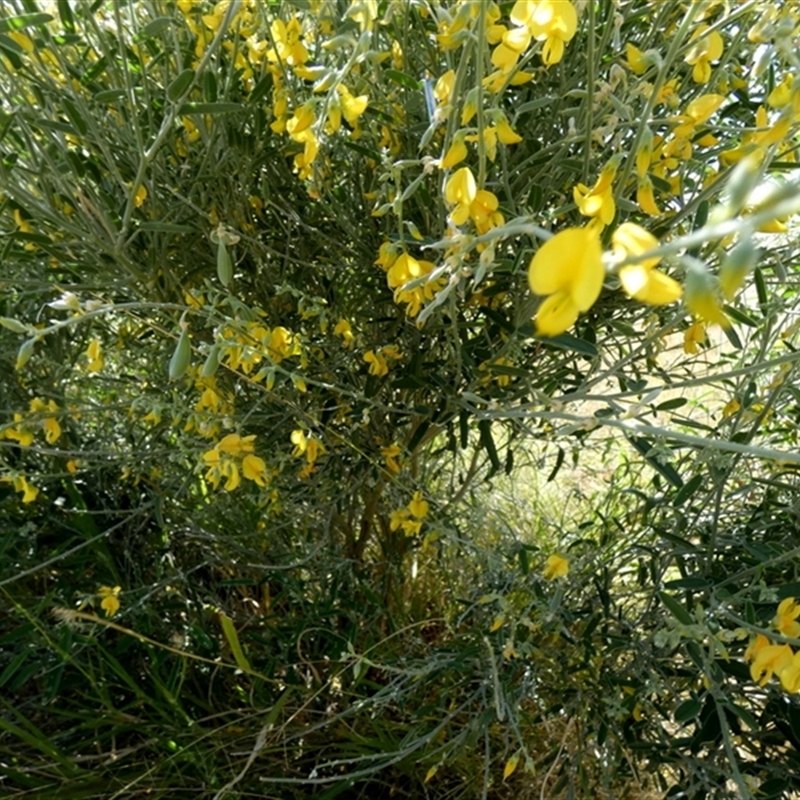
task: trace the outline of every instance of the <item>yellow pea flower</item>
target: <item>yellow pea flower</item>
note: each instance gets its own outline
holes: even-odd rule
[[[543,577],[548,580],[554,580],[560,577],[564,577],[569,573],[570,567],[570,562],[568,558],[557,554],[551,554],[547,559],[543,573]]]
[[[685,300],[687,309],[694,315],[697,320],[719,325],[726,329],[732,325],[721,307],[712,277],[704,271],[699,269],[691,269],[687,272],[685,286]]]
[[[418,519],[422,519],[427,516],[429,509],[429,503],[423,499],[422,491],[416,491],[413,496],[407,507],[412,516]]]
[[[515,144],[520,142],[524,139],[513,130],[505,114],[499,112],[495,117],[495,124],[497,137],[502,144],[507,145]]]
[[[680,284],[676,281],[653,267],[661,260],[657,257],[643,260],[638,263],[628,264],[620,268],[619,275],[623,288],[630,297],[652,305],[662,305],[676,301],[681,297],[682,291]],[[626,258],[638,256],[658,246],[658,240],[650,233],[634,223],[624,223],[617,228],[612,236],[612,243],[618,255]]]
[[[369,374],[377,376],[383,376],[388,374],[389,370],[385,359],[381,353],[376,353],[372,350],[368,350],[363,356],[363,360],[370,365],[369,368]]]
[[[701,322],[696,322],[687,328],[684,334],[684,341],[683,348],[685,353],[693,355],[699,353],[699,345],[706,341],[705,325]]]
[[[435,83],[433,92],[436,99],[440,105],[447,105],[450,101],[454,87],[455,81],[455,71],[451,69],[444,73]]]
[[[787,597],[779,604],[773,624],[777,630],[785,636],[794,637],[800,636],[800,622],[797,621],[797,617],[800,616],[800,604],[792,597]]]
[[[467,158],[468,152],[465,142],[465,136],[463,132],[459,132],[455,134],[452,143],[438,165],[440,169],[450,169],[462,161]]]
[[[401,455],[402,451],[400,447],[395,443],[391,444],[391,445],[381,448],[381,454],[385,461],[386,466],[390,473],[395,474],[399,474],[401,470],[400,464],[398,463],[397,458]]]
[[[242,471],[245,478],[254,482],[261,487],[266,486],[267,482],[267,472],[266,465],[263,459],[253,454],[247,454],[242,461]]]
[[[103,371],[104,363],[104,358],[102,354],[102,346],[100,340],[95,338],[90,341],[86,351],[86,356],[88,360],[87,372],[92,373]]]
[[[534,2],[527,0],[518,0],[512,9],[511,18],[514,23],[526,25],[532,37],[536,40],[544,43],[542,50],[542,60],[546,66],[554,65],[562,60],[565,44],[571,40],[577,31],[577,15],[573,4],[567,0],[541,0]]]
[[[779,673],[779,677],[783,688],[786,692],[793,693],[800,691],[800,652],[793,654],[792,660],[781,669]]]
[[[338,88],[342,113],[345,119],[351,126],[355,126],[359,118],[366,110],[368,103],[368,95],[353,96],[350,92],[344,85],[340,84]]]
[[[717,30],[707,34],[708,25],[702,25],[695,32],[692,37],[696,42],[685,58],[686,63],[693,66],[693,80],[697,83],[707,83],[711,76],[711,62],[719,59],[723,53],[724,45],[722,37]]]
[[[581,214],[585,216],[597,219],[605,225],[610,224],[617,212],[612,190],[612,184],[617,172],[621,160],[620,156],[615,156],[606,164],[594,185],[591,189],[583,184],[579,184],[573,188],[573,198]]]
[[[647,175],[638,178],[637,185],[637,202],[644,213],[653,216],[658,216],[662,213],[655,202],[653,184]]]
[[[461,225],[468,219],[471,205],[477,194],[477,185],[473,174],[468,167],[463,167],[453,174],[446,183],[444,193],[446,202],[450,205],[456,207],[449,213],[455,225]]]
[[[558,233],[540,247],[530,262],[528,274],[530,288],[535,294],[548,296],[539,308],[535,318],[537,330],[541,335],[554,336],[564,332],[574,324],[580,312],[585,312],[594,304],[602,289],[604,274],[599,233],[596,229],[585,227],[581,228],[568,228]]]
[[[101,599],[101,607],[105,612],[107,618],[113,617],[118,611],[120,607],[120,602],[118,598],[121,591],[121,586],[110,587],[108,586],[101,586],[98,590],[97,594]]]
[[[354,336],[350,323],[345,319],[343,318],[339,320],[334,328],[334,334],[342,337],[342,347],[347,348],[353,344]]]
[[[753,655],[753,662],[750,667],[750,673],[753,681],[763,686],[772,678],[773,674],[780,675],[783,670],[792,663],[794,654],[788,644],[777,645],[761,644]]]

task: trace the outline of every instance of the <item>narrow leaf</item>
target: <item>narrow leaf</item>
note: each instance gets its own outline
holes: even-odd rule
[[[219,612],[219,619],[223,632],[228,643],[231,648],[235,660],[240,669],[246,672],[252,671],[248,661],[245,656],[239,640],[237,631],[231,619],[223,612]]]

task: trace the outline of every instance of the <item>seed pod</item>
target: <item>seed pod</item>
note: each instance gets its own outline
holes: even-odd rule
[[[187,328],[183,327],[175,350],[170,360],[168,373],[170,381],[176,380],[182,377],[185,373],[190,363],[191,357],[191,346]]]
[[[30,327],[13,318],[4,317],[0,317],[0,325],[16,333],[27,333]]]
[[[15,369],[19,370],[27,364],[33,354],[36,340],[34,339],[28,339],[23,343],[19,349],[16,360]]]
[[[231,259],[224,242],[220,239],[218,243],[217,258],[217,272],[219,280],[223,287],[227,287],[232,278],[233,271]]]
[[[219,368],[220,344],[214,344],[211,349],[204,363],[200,377],[207,378],[213,377]]]

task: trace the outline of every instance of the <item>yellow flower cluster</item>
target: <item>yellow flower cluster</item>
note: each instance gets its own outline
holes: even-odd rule
[[[202,458],[207,468],[205,477],[216,490],[221,481],[225,480],[224,490],[233,491],[240,485],[242,476],[262,487],[266,486],[269,477],[265,461],[254,454],[254,444],[255,434],[243,437],[235,433],[227,435],[210,450],[204,452]]]
[[[520,59],[527,50],[532,40],[543,43],[541,54],[542,60],[547,67],[556,64],[562,59],[565,45],[573,38],[577,30],[577,15],[573,4],[567,0],[516,0],[510,14],[510,20],[514,27],[510,28],[495,23],[491,26],[488,33],[489,42],[496,45],[492,53],[491,62],[497,68],[504,80],[515,67]],[[494,76],[494,83],[498,81],[498,76]]]
[[[564,229],[540,246],[530,263],[528,273],[530,287],[534,294],[546,297],[536,313],[535,320],[538,333],[547,336],[556,336],[568,330],[576,321],[580,313],[588,311],[598,298],[605,278],[600,232],[602,225],[591,223],[585,227]],[[658,239],[636,224],[626,222],[619,226],[611,236],[612,251],[611,258],[620,263],[619,278],[623,289],[632,298],[651,305],[669,304],[681,298],[684,290],[676,281],[655,268],[661,257],[643,257],[658,246]],[[705,271],[689,270],[686,276],[686,307],[697,319],[727,327],[730,323],[721,307],[714,278]]]
[[[417,535],[420,531],[425,517],[427,516],[429,509],[429,505],[423,496],[422,491],[418,490],[414,494],[411,500],[406,507],[392,511],[390,517],[390,528],[393,532],[401,528],[409,536]]]
[[[248,321],[238,328],[226,327],[222,332],[221,338],[224,342],[220,354],[220,361],[231,369],[249,375],[255,366],[261,363],[266,358],[276,365],[285,359],[295,356],[303,356],[299,336],[283,326],[277,326],[271,329],[256,321]]]
[[[435,264],[429,261],[415,258],[405,251],[398,253],[387,242],[381,249],[381,254],[376,262],[384,267],[387,273],[387,282],[390,288],[394,290],[394,299],[397,304],[406,304],[406,313],[411,317],[415,317],[420,311],[424,302],[433,298],[444,282],[442,278],[431,280],[427,280],[411,288],[404,288],[412,281],[425,278],[435,269]]]
[[[800,692],[800,651],[794,652],[788,644],[772,644],[764,634],[758,634],[751,642],[744,655],[745,662],[750,664],[750,671],[752,679],[763,687],[774,675],[778,677],[784,690],[791,693]],[[773,623],[778,632],[788,637],[796,638],[800,637],[800,622],[796,621],[800,613],[800,604],[791,596],[781,601],[777,609],[777,613]]]
[[[62,429],[56,415],[60,409],[53,399],[46,401],[35,396],[30,402],[28,416],[16,412],[13,418],[14,426],[0,430],[0,439],[6,439],[16,441],[21,447],[28,447],[33,443],[35,436],[35,428],[40,428],[44,432],[46,443],[55,444],[61,436]]]
[[[312,435],[308,435],[301,429],[296,429],[291,433],[290,438],[291,442],[294,446],[292,456],[296,458],[305,458],[306,463],[299,473],[300,479],[307,479],[315,470],[316,460],[327,451],[321,441]]]

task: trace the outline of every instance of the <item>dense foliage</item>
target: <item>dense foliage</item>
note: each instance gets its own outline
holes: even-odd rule
[[[800,577],[797,573],[798,259],[800,64],[797,9],[772,1],[490,0],[175,0],[6,0],[0,11],[0,591],[0,786],[7,797],[677,797],[789,797],[800,789]]]

